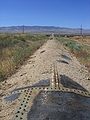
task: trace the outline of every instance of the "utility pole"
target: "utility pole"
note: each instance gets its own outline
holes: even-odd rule
[[[80,34],[82,40],[83,42],[83,30],[82,25],[81,23]]]
[[[22,28],[22,32],[24,35],[25,31],[25,28],[23,24]]]
[[[82,25],[81,23],[80,31],[80,35],[83,36],[83,32]]]

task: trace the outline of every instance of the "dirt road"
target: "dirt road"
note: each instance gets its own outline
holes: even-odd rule
[[[9,120],[12,118],[14,109],[18,106],[18,102],[16,101],[12,102],[14,103],[6,104],[7,103],[3,102],[3,98],[8,94],[15,89],[22,87],[30,86],[31,85],[41,80],[51,79],[52,65],[55,64],[56,64],[58,71],[62,78],[64,76],[66,79],[67,77],[70,79],[81,85],[84,88],[89,91],[90,91],[90,80],[88,80],[89,74],[86,68],[78,62],[76,58],[65,48],[59,42],[54,39],[52,40],[48,40],[40,49],[36,51],[24,65],[13,75],[0,85],[0,119],[3,120]]]

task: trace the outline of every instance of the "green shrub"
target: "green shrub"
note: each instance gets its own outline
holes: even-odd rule
[[[82,50],[82,45],[81,45],[75,41],[61,37],[57,38],[62,44],[69,48],[70,48],[70,50],[74,52],[74,51],[78,51],[77,52],[81,50]]]

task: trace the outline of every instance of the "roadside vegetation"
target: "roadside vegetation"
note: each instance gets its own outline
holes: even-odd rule
[[[24,61],[28,59],[30,56],[31,55],[44,44],[44,42],[48,39],[49,35],[40,35],[36,34],[38,35],[26,34],[0,34],[0,81],[2,81],[6,79],[6,78],[14,73],[16,69],[20,67],[20,65],[22,65]]]
[[[88,36],[88,44],[87,41],[87,37],[85,37],[81,38],[79,35],[78,40],[76,36],[76,38],[74,37],[66,37],[56,36],[56,39],[60,41],[65,47],[69,48],[70,51],[76,56],[79,61],[87,67],[89,72],[90,72],[90,39]]]

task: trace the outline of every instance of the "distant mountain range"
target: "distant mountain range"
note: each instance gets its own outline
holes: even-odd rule
[[[69,28],[61,27],[47,26],[12,26],[8,27],[0,27],[0,33],[11,33],[24,32],[39,33],[52,33],[67,34],[81,34],[81,29],[79,28]],[[85,34],[86,34],[90,35],[90,29],[82,29],[82,33]]]

